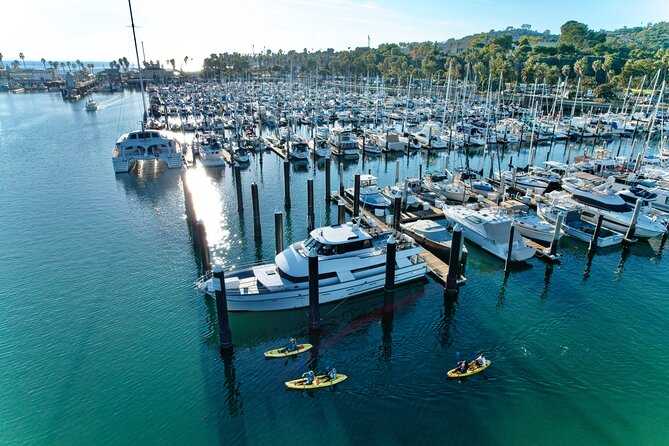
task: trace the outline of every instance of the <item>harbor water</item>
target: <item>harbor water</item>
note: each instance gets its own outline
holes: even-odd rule
[[[110,159],[113,143],[120,134],[139,127],[141,96],[129,92],[95,97],[102,107],[97,113],[84,112],[84,102],[64,103],[59,94],[0,95],[0,205],[0,444],[354,444],[635,445],[669,445],[669,342],[669,270],[665,244],[661,239],[602,250],[589,258],[586,245],[563,237],[560,246],[562,262],[551,266],[535,258],[505,277],[502,262],[469,245],[467,281],[457,300],[445,299],[442,286],[431,278],[398,288],[395,313],[383,313],[381,293],[321,307],[323,330],[317,338],[309,337],[307,310],[230,315],[234,352],[230,359],[219,355],[215,303],[194,289],[202,271],[187,228],[180,173],[149,162],[130,174],[114,175]],[[274,249],[273,212],[283,210],[283,161],[270,151],[251,155],[251,164],[242,171],[245,213],[238,214],[232,168],[189,169],[187,177],[216,259],[228,268],[272,259]],[[317,226],[336,222],[336,207],[326,203],[322,165],[291,164],[292,206],[285,216],[286,243],[306,237],[306,181],[314,176]],[[371,171],[383,186],[394,183],[397,158],[400,162],[400,177],[417,176],[421,162],[424,170],[445,168],[444,153],[380,156],[342,164],[346,187],[352,186],[353,174]],[[336,388],[311,394],[285,390],[284,382],[331,365],[350,378]],[[461,382],[446,379],[447,370],[483,351],[493,364],[483,373]],[[262,352],[285,344],[292,335],[319,348],[289,360],[264,360]],[[258,183],[263,240],[254,241],[250,183]],[[562,144],[538,149],[535,160],[564,160],[568,149]],[[499,164],[525,164],[528,149],[507,148]],[[483,153],[473,151],[470,162],[477,170],[483,163]],[[332,190],[339,185],[339,165],[332,161]],[[451,153],[449,168],[464,165],[463,155]],[[584,153],[576,144],[571,156]]]

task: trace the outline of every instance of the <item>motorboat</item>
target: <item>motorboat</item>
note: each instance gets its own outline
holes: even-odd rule
[[[314,139],[309,140],[308,144],[310,151],[315,152],[316,157],[322,158],[324,157],[328,157],[331,155],[331,151],[326,139],[323,139],[318,136]]]
[[[459,224],[463,227],[463,234],[466,240],[470,241],[499,259],[506,260],[509,247],[510,236],[512,221],[504,212],[494,208],[474,209],[473,207],[444,205],[443,210],[445,216],[452,225]],[[527,246],[519,231],[514,231],[510,261],[518,262],[525,261],[534,256],[535,252],[534,248]]]
[[[540,242],[549,243],[553,240],[555,233],[555,229],[554,225],[542,219],[526,205],[516,200],[507,200],[499,204],[512,219],[517,230],[525,237]],[[561,231],[558,235],[558,239],[562,237],[564,233]]]
[[[415,133],[412,133],[412,137],[416,139],[422,148],[435,149],[435,150],[444,149],[448,148],[448,144],[439,138],[440,129],[438,125],[434,123],[426,123],[420,131]]]
[[[216,167],[223,166],[226,161],[223,154],[223,147],[220,140],[216,135],[211,134],[203,136],[198,145],[198,155],[200,160],[205,167]]]
[[[483,176],[483,169],[476,171],[470,168],[465,167],[456,169],[457,174],[454,181],[461,183],[466,188],[471,191],[472,194],[479,194],[487,197],[489,194],[494,192],[494,188]]]
[[[404,204],[405,208],[409,210],[414,210],[423,209],[426,204],[426,202],[414,195],[411,186],[408,184],[412,179],[406,179],[407,185],[402,184],[386,187],[380,190],[383,195],[390,200],[391,206],[394,202],[395,198],[400,198]],[[418,181],[416,178],[412,180]]]
[[[470,192],[461,184],[455,182],[452,174],[448,171],[444,174],[440,174],[429,172],[425,175],[424,180],[425,187],[431,192],[432,192],[446,200],[454,202],[467,202],[471,196]]]
[[[294,136],[288,141],[289,153],[288,151],[290,159],[303,160],[307,160],[309,157],[309,149],[308,145],[305,141],[298,137]]]
[[[403,152],[406,148],[406,143],[400,141],[400,137],[396,132],[390,131],[386,131],[380,133],[378,137],[378,141],[385,151],[392,152]]]
[[[569,236],[575,239],[585,242],[591,242],[596,229],[596,225],[587,221],[582,218],[582,210],[577,206],[572,206],[547,202],[537,203],[537,212],[540,217],[551,224],[556,224],[559,213],[563,214],[562,230]],[[597,246],[601,248],[620,244],[625,237],[621,234],[602,227],[600,229],[597,241]]]
[[[88,111],[94,112],[99,110],[99,104],[95,101],[91,99],[86,103],[85,110]]]
[[[499,181],[503,175],[506,186],[509,186],[532,191],[538,194],[543,194],[548,186],[547,182],[534,178],[524,172],[516,171],[515,176],[513,171],[508,170],[501,173],[496,173],[496,179]]]
[[[402,230],[420,244],[439,257],[445,259],[449,259],[452,245],[452,235],[443,225],[431,220],[418,220],[416,221],[402,225]],[[462,264],[466,264],[467,250],[465,246],[463,246],[461,261]]]
[[[571,188],[578,193],[567,191],[555,191],[545,195],[548,199],[568,204],[576,204],[581,210],[582,219],[596,225],[599,215],[603,216],[602,225],[607,229],[621,233],[627,233],[633,217],[633,208],[620,197],[607,188],[605,193],[601,190]],[[634,236],[640,238],[652,238],[664,234],[668,229],[659,221],[646,215],[639,214],[636,222]],[[611,186],[607,184],[603,186]]]
[[[386,209],[392,202],[381,193],[377,186],[377,178],[372,175],[365,174],[360,176],[360,185],[359,202],[364,208],[373,210],[380,209]],[[346,196],[353,200],[354,198],[354,188],[346,188],[344,192]]]
[[[355,157],[359,156],[358,146],[357,142],[352,135],[351,131],[344,129],[333,129],[330,133],[328,141],[331,147],[332,153],[339,156],[351,157]]]
[[[359,149],[362,153],[363,149],[366,155],[377,155],[382,153],[382,147],[379,142],[377,135],[368,133],[365,134],[365,135],[357,139]]]
[[[421,254],[425,251],[408,236],[397,232],[374,229],[363,229],[356,221],[340,225],[328,226],[314,229],[306,240],[294,243],[275,257],[274,262],[233,271],[225,272],[225,289],[229,311],[271,311],[303,308],[309,306],[309,256],[317,256],[319,275],[319,304],[326,304],[380,290],[384,287],[386,271],[386,249],[389,239],[396,241],[395,285],[424,278],[427,272],[427,265]],[[199,290],[211,296],[215,293],[215,280],[209,279],[198,286]]]

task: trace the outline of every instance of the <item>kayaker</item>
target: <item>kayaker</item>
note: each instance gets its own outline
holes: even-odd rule
[[[328,376],[330,380],[336,380],[337,376],[337,373],[335,368],[334,367],[328,372],[327,376]]]
[[[467,362],[463,360],[458,363],[459,367],[458,368],[458,372],[461,373],[466,373],[467,369]]]
[[[485,357],[481,354],[476,359],[476,363],[478,367],[480,367],[486,364],[486,360]]]
[[[294,337],[290,339],[290,343],[286,349],[289,352],[296,351],[297,349],[297,341]]]
[[[302,378],[305,378],[305,376],[307,380],[306,383],[307,385],[311,385],[313,383],[315,376],[315,375],[312,369],[307,372],[303,373]]]

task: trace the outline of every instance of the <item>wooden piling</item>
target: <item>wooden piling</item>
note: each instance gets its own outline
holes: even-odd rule
[[[355,174],[354,179],[354,188],[353,211],[353,217],[358,217],[359,215],[359,209],[360,205],[359,201],[360,197],[360,174]]]
[[[213,284],[215,292],[216,308],[219,326],[219,335],[220,349],[223,351],[227,351],[231,350],[233,346],[231,332],[229,323],[227,301],[225,286],[225,280],[222,266],[218,264],[214,266],[213,273]]]
[[[402,198],[400,197],[395,197],[394,199],[393,210],[393,228],[398,231],[400,230],[401,218],[402,202]]]
[[[557,251],[559,240],[560,233],[564,217],[564,213],[559,213],[556,221],[555,228],[552,240],[550,245],[549,254],[551,256],[557,256]]]
[[[330,177],[331,161],[329,156],[327,157],[326,157],[324,161],[325,181],[325,199],[326,203],[330,201],[331,192],[330,189]]]
[[[308,262],[309,297],[309,305],[310,309],[309,316],[309,328],[312,330],[317,330],[320,326],[319,295],[319,279],[318,256],[314,248],[312,248],[309,253]]]
[[[339,202],[338,205],[338,224],[341,225],[345,224],[346,220],[346,205],[342,198]]]
[[[241,170],[239,166],[235,165],[233,169],[234,171],[234,176],[236,185],[237,205],[239,213],[243,213],[244,208],[243,205],[242,187],[241,178]]]
[[[509,238],[507,255],[506,257],[505,266],[504,270],[506,274],[509,274],[511,266],[511,261],[513,244],[514,240],[515,232],[515,225],[512,224],[510,230]]]
[[[636,241],[634,238],[637,223],[641,207],[642,207],[642,200],[640,197],[636,202],[634,209],[632,218],[624,239],[623,241],[628,244],[633,243]]]
[[[251,184],[252,200],[253,215],[254,229],[254,239],[261,239],[261,230],[260,215],[259,206],[258,187],[255,182]]]
[[[386,266],[385,283],[384,287],[385,291],[393,291],[395,286],[395,273],[396,253],[397,243],[395,237],[391,234],[387,241],[386,254]]]
[[[288,160],[284,160],[283,165],[284,176],[284,180],[285,208],[289,209],[291,208],[290,187],[290,164]]]
[[[315,227],[314,199],[313,178],[308,178],[307,181],[307,230],[309,234]]]
[[[283,224],[283,212],[274,212],[275,232],[275,256],[284,250]]]
[[[460,271],[461,255],[463,247],[462,238],[462,228],[460,224],[456,224],[453,230],[453,236],[451,242],[451,247],[449,259],[449,268],[446,280],[446,292],[452,294],[457,294],[459,290],[458,279],[459,281]]]
[[[599,236],[599,233],[601,229],[603,221],[603,214],[599,214],[597,221],[595,230],[589,246],[589,251],[593,253],[596,252],[597,248],[597,244]]]
[[[396,160],[395,179],[395,184],[397,184],[399,183],[400,171],[400,160],[398,159]]]

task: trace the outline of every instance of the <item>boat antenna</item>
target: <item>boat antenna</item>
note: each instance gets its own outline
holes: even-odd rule
[[[131,4],[131,0],[128,0],[131,21],[131,25],[133,34],[134,45],[138,67],[140,86],[142,100],[143,112],[141,124],[142,133],[145,129],[145,125],[146,107],[144,94],[144,90],[141,66],[139,56],[136,37],[134,21],[133,17]]]

